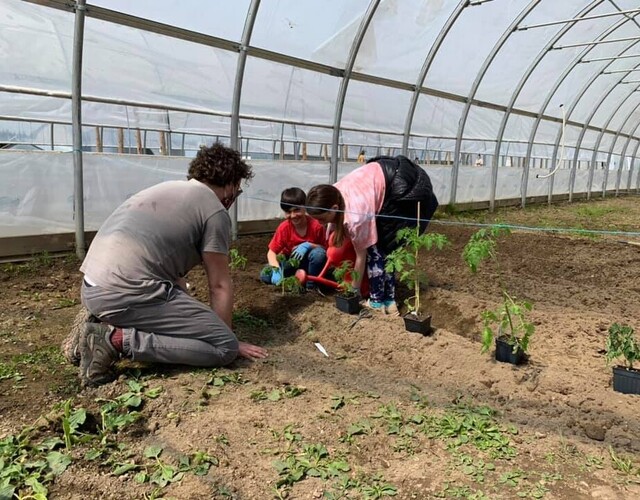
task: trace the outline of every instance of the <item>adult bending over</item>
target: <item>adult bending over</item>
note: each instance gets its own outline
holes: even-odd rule
[[[394,314],[398,311],[395,299],[395,275],[385,271],[386,256],[398,246],[396,238],[397,231],[405,227],[416,227],[417,207],[420,201],[420,231],[425,230],[438,205],[429,176],[424,170],[403,156],[375,158],[352,172],[333,185],[322,184],[311,188],[307,196],[307,212],[322,223],[332,223],[335,231],[334,244],[340,247],[345,238],[350,238],[356,252],[355,270],[357,279],[352,285],[358,287],[366,269],[369,282],[369,299],[365,304],[373,310]]]
[[[190,164],[187,180],[164,182],[144,190],[127,199],[101,226],[80,269],[84,274],[81,296],[83,305],[102,323],[87,322],[79,334],[80,378],[84,386],[95,386],[114,380],[112,366],[121,356],[141,361],[209,367],[228,365],[238,356],[249,358],[264,358],[268,353],[261,347],[238,341],[232,330],[233,288],[229,270],[228,257],[231,221],[227,210],[242,191],[240,183],[253,177],[251,167],[244,162],[238,152],[217,143],[210,147],[202,147]],[[208,278],[210,307],[186,293],[184,277],[192,268],[202,262]]]

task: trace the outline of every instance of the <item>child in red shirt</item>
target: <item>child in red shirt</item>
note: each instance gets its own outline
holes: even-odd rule
[[[326,230],[319,222],[307,214],[304,206],[306,202],[306,194],[301,188],[293,187],[284,190],[281,195],[280,205],[285,215],[285,220],[278,227],[269,244],[267,256],[268,264],[261,272],[260,278],[264,283],[278,285],[283,278],[294,275],[298,269],[304,269],[308,275],[315,276],[319,275],[326,262]],[[295,268],[289,261],[282,264],[278,261],[278,255],[284,255],[288,260],[292,258],[300,263]],[[307,288],[311,288],[315,285],[308,281]]]

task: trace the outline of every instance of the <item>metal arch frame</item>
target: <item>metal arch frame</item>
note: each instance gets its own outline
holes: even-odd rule
[[[84,217],[83,163],[82,146],[82,73],[84,31],[86,7],[86,0],[75,0],[75,12],[73,44],[71,90],[73,158],[74,186],[73,208],[75,223],[75,236],[76,254],[79,259],[84,259],[86,252]]]
[[[599,151],[599,147],[606,129],[619,110],[629,98],[635,94],[635,90],[630,92],[615,110],[611,113],[597,139],[593,150],[591,163],[590,176],[590,180],[592,180],[592,176],[591,172],[595,171],[595,166],[597,155]],[[606,197],[606,190],[609,170],[608,165],[611,157],[612,151],[619,136],[620,129],[614,138],[611,149],[607,158],[607,166],[602,186],[602,197]],[[589,187],[590,189],[592,186],[592,182]]]
[[[341,131],[341,123],[345,99],[353,68],[359,49],[372,19],[379,5],[380,0],[371,0],[352,43],[347,61],[336,99],[336,106],[334,115],[330,173],[329,183],[333,183],[337,182],[339,154],[338,148]]]
[[[588,118],[583,125],[574,150],[574,157],[571,168],[569,184],[569,201],[572,201],[579,153],[585,133],[597,111],[606,99],[628,74],[627,72],[608,91],[594,108]],[[589,82],[576,97],[569,110],[566,116],[570,117],[579,102],[599,76],[605,74],[611,74],[604,71],[617,59],[611,59],[600,71],[591,78]],[[631,21],[640,27],[635,19],[638,14],[632,15],[625,14],[623,19],[618,22],[613,24],[607,31],[607,36],[623,26],[627,21]],[[588,188],[587,198],[590,198],[596,156],[600,141],[599,139],[592,156],[593,159],[589,174]],[[555,166],[557,153],[563,130],[559,130],[556,139],[552,160],[552,170]],[[618,52],[618,56],[623,55],[640,41],[637,37],[630,39],[634,41],[622,50]],[[551,177],[549,182],[548,201],[550,204],[552,200],[554,181],[554,177]],[[630,96],[625,97],[620,105],[613,113],[615,114],[619,108]],[[613,2],[610,3],[621,12],[624,12]],[[620,132],[620,128],[616,134],[616,141]],[[575,63],[571,68],[571,72],[575,68]],[[607,122],[606,129],[612,117]],[[603,40],[601,35],[599,41]],[[596,47],[593,44],[591,48]],[[636,68],[640,68],[639,64]]]
[[[417,79],[405,122],[402,151],[405,156],[408,154],[408,149],[412,125],[419,97],[421,93],[421,89],[426,79],[427,74],[444,40],[462,12],[470,4],[470,0],[462,0],[451,14],[438,34],[427,55],[421,69]]]
[[[252,0],[247,12],[241,40],[237,63],[232,102],[232,108],[230,120],[230,146],[237,151],[241,152],[241,145],[239,141],[239,114],[242,89],[247,57],[247,47],[249,46],[257,14],[260,4],[260,0]],[[238,206],[237,201],[232,204],[230,209],[231,223],[231,237],[234,242],[237,238],[238,232]]]
[[[629,114],[621,126],[613,142],[610,152],[610,157],[613,153],[614,147],[618,140],[620,134],[627,123],[631,117],[640,107],[640,103],[633,109]],[[624,161],[629,143],[631,141],[626,141],[621,151],[621,166]],[[616,185],[616,196],[618,196],[619,192],[622,175],[622,170],[620,167],[619,170]],[[630,168],[629,180],[628,180],[626,189],[629,190],[629,187],[633,170]],[[637,123],[640,124],[640,121]],[[636,127],[637,130],[637,124]]]
[[[619,85],[624,76],[614,83],[602,96],[598,103],[592,109],[584,123],[575,144],[570,176],[569,197],[569,201],[572,201],[578,159],[583,139],[590,123],[602,104],[608,97]],[[571,114],[583,96],[597,78],[604,73],[600,72],[594,75],[588,83],[584,86],[582,91],[576,97],[570,107],[569,114]],[[561,131],[559,131],[554,146],[552,169],[555,165],[556,157],[561,137]],[[593,176],[593,168],[590,168],[589,178],[587,190],[587,198],[590,198]],[[632,96],[634,90],[623,99],[621,103],[616,109],[616,111]],[[549,189],[549,202],[551,201],[553,182],[550,182]],[[596,157],[600,141],[598,141],[594,150],[594,158]],[[632,45],[624,49],[622,53],[631,48],[638,42],[634,42]],[[595,158],[591,165],[595,165]],[[615,132],[619,134],[619,130]]]
[[[632,166],[635,166],[635,162],[637,158],[638,149],[640,148],[640,140],[638,140],[638,143],[635,148],[633,155],[633,162]],[[638,177],[637,175],[636,186],[636,192],[640,192],[640,171]]]
[[[632,115],[640,106],[640,101],[636,105],[627,116],[623,122],[620,128],[615,135],[608,153],[607,158],[607,165],[610,163],[613,153],[616,144],[620,136],[620,133]],[[610,121],[615,117],[622,107],[635,92],[634,91],[626,97],[620,105],[616,109],[612,114],[609,120]],[[621,174],[622,170],[621,165],[619,165],[616,182],[616,196],[619,191],[619,186],[621,178]],[[623,151],[622,159],[627,151]],[[605,183],[605,189],[606,187],[606,181]]]
[[[509,25],[486,57],[472,85],[468,95],[466,103],[461,116],[457,133],[453,160],[454,160],[451,180],[449,204],[454,204],[456,197],[462,138],[473,99],[488,69],[498,52],[504,45],[508,39],[515,31],[518,25],[524,19],[537,7],[541,0],[532,0],[516,17]]]
[[[587,129],[589,129],[589,124],[597,112],[602,103],[619,84],[623,77],[611,86],[609,90],[603,97],[598,104],[594,107],[584,123],[578,137],[574,151],[574,156],[572,166],[572,171],[570,177],[570,193],[569,200],[572,201],[573,192],[579,152]],[[577,100],[572,105],[571,112],[588,89],[593,81],[603,73],[601,72],[592,77],[591,81],[584,87],[582,92],[578,96]],[[587,199],[590,199],[594,169],[595,163],[591,163],[587,191]],[[634,47],[638,42],[635,42],[619,52],[619,55]],[[597,150],[600,144],[594,149]],[[613,58],[611,62],[616,61]],[[553,151],[557,151],[557,147]]]
[[[640,139],[636,139],[638,143],[633,154],[631,155],[632,159],[631,167],[629,176],[627,184],[627,190],[631,189],[632,176],[635,164],[635,156],[640,145]],[[627,149],[630,144],[633,137],[636,132],[640,126],[640,119],[633,129],[630,136],[628,137],[624,147],[622,151],[626,154]]]
[[[555,43],[578,22],[577,20],[568,23],[553,36],[545,45],[536,58],[530,65],[517,85],[507,106],[507,110],[504,114],[498,132],[492,165],[490,192],[490,209],[492,212],[495,208],[495,198],[497,185],[499,156],[507,124],[516,101],[531,75]],[[524,207],[526,203],[526,195],[529,169],[528,162],[525,162],[521,184],[521,206]],[[594,0],[590,5],[586,6],[583,10],[576,14],[576,18],[583,17],[603,3],[605,0]]]
[[[523,187],[522,196],[522,207],[526,202],[526,195],[530,166],[530,159],[536,134],[540,123],[544,115],[546,108],[558,89],[567,77],[580,62],[580,60],[590,52],[597,45],[589,45],[578,56],[574,58],[573,62],[567,66],[554,85],[548,92],[534,123],[529,136],[529,144],[525,158],[525,168],[522,183]],[[577,94],[577,97],[570,106],[572,112],[579,99],[588,89],[595,80],[600,74],[600,72],[594,75],[589,83],[584,86],[581,92]],[[601,39],[607,36],[629,20],[630,19],[626,18],[619,21],[605,30],[598,38]],[[561,136],[559,132],[557,142]],[[552,189],[552,184],[550,181],[550,189]],[[555,163],[555,155],[552,159]]]

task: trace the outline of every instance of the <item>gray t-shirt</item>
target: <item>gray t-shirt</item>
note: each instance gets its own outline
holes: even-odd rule
[[[100,228],[92,243],[80,269],[93,284],[112,290],[135,293],[157,290],[159,283],[174,282],[202,261],[202,252],[228,253],[231,221],[228,213],[212,190],[203,183],[193,179],[188,181],[169,181],[151,187],[132,196],[113,212]]]

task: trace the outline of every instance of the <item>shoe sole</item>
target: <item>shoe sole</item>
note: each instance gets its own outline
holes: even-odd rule
[[[79,346],[81,340],[81,336],[85,333],[85,323],[99,321],[82,305],[73,322],[70,332],[61,345],[61,351],[63,356],[67,362],[75,366],[79,366],[80,363]]]

